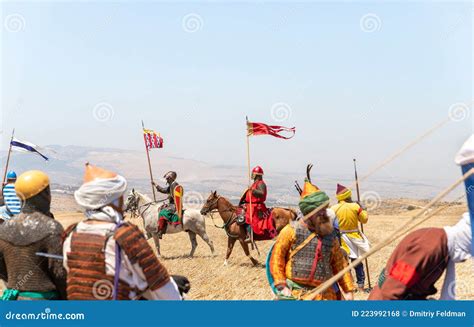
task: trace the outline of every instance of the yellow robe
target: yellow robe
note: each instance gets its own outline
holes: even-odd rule
[[[288,279],[308,289],[312,289],[322,284],[322,280],[293,278],[292,273],[292,265],[295,258],[291,256],[292,252],[292,248],[296,240],[296,235],[295,228],[288,224],[280,233],[273,248],[272,254],[270,260],[270,270],[274,280],[275,286],[286,285]],[[348,265],[348,263],[340,248],[340,244],[337,238],[335,238],[331,250],[331,258],[330,262],[333,274],[337,273]],[[347,293],[354,291],[353,280],[349,271],[338,281],[339,286]],[[332,286],[311,300],[337,300],[338,296]],[[295,298],[305,299],[304,295],[301,291],[293,290],[292,293]]]
[[[365,225],[368,221],[368,214],[366,210],[363,210],[359,204],[340,201],[339,203],[331,208],[336,214],[338,221],[341,233],[354,241],[354,243],[361,244],[364,252],[368,249],[368,242],[364,235],[359,230],[359,222]],[[351,256],[351,250],[343,236],[342,241],[342,247],[353,259],[358,257],[360,253],[353,253]]]

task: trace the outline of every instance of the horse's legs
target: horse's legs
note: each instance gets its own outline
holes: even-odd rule
[[[156,251],[157,249],[157,255],[159,259],[161,257],[160,246],[160,242],[159,237],[155,234],[151,234],[153,235],[153,239],[155,243]]]
[[[198,245],[196,237],[196,233],[195,233],[192,231],[188,231],[188,233],[191,243],[192,248],[190,253],[190,257],[193,257],[196,249]]]
[[[200,233],[199,232],[199,236],[207,243],[211,250],[211,254],[212,252],[213,256],[215,251],[213,243],[209,238],[206,232],[204,231]]]
[[[250,255],[250,250],[249,252],[248,244],[243,240],[245,239],[239,239],[239,241],[243,249],[245,254],[251,261],[254,266],[258,265],[259,262]]]
[[[229,258],[232,252],[234,245],[236,241],[236,239],[234,238],[228,237],[228,244],[226,256],[224,263],[224,266],[227,266],[227,261]]]

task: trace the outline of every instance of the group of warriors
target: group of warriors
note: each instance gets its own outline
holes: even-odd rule
[[[312,182],[308,167],[303,189],[297,187],[300,194],[299,211],[281,208],[266,208],[267,191],[263,169],[258,166],[252,171],[253,183],[244,193],[238,206],[234,206],[226,199],[212,192],[198,215],[212,215],[216,210],[221,215],[228,238],[226,263],[237,240],[254,264],[259,263],[250,254],[248,246],[260,240],[275,240],[266,262],[268,281],[277,299],[327,300],[353,300],[355,291],[368,291],[370,300],[424,300],[437,293],[435,283],[446,273],[441,299],[453,299],[455,283],[454,264],[471,258],[472,251],[471,213],[465,213],[456,225],[442,228],[425,228],[410,233],[398,244],[381,273],[373,290],[365,288],[365,272],[362,263],[354,266],[356,281],[347,266],[371,250],[369,241],[359,226],[368,223],[368,213],[361,203],[353,201],[351,188],[338,184],[336,190],[337,204],[331,206],[329,196]],[[14,300],[66,299],[73,300],[179,300],[191,289],[187,277],[170,275],[160,260],[148,243],[147,238],[137,226],[124,220],[125,210],[131,208],[143,217],[154,202],[138,195],[133,189],[128,199],[124,197],[127,187],[125,178],[115,173],[86,163],[83,185],[74,194],[75,200],[84,210],[84,219],[64,230],[51,212],[51,194],[49,178],[44,172],[34,170],[25,172],[17,178],[13,172],[9,172],[3,194],[5,205],[1,208],[0,229],[0,278],[7,284],[1,299]],[[183,187],[176,181],[177,173],[169,172],[164,176],[168,186],[162,187],[153,183],[157,191],[167,195],[167,203],[156,207],[156,213],[150,211],[148,224],[145,218],[145,230],[158,243],[168,229],[177,226],[190,234],[194,252],[197,233],[203,238],[214,252],[213,244],[208,238],[200,218],[187,218],[183,206]],[[474,167],[474,135],[462,148],[456,160],[465,172]],[[320,293],[312,292],[342,270],[347,270],[338,281]],[[474,208],[474,176],[466,180],[469,209]]]
[[[171,276],[155,254],[143,234],[137,226],[124,221],[124,195],[128,184],[123,176],[86,163],[83,185],[74,194],[75,200],[84,210],[84,220],[70,226],[65,230],[51,212],[51,194],[49,178],[44,172],[33,170],[21,174],[15,182],[15,190],[22,203],[20,214],[8,220],[2,219],[0,226],[0,277],[6,284],[2,300],[52,300],[57,299],[80,300],[138,300],[142,299],[155,300],[180,300],[190,287],[188,279],[181,276]]]

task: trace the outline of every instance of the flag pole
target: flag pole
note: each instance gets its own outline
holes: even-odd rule
[[[14,136],[15,129],[13,129],[11,138],[9,146],[9,149],[6,162],[3,178],[2,183],[2,189],[5,184],[7,172],[9,165],[10,158],[11,154],[12,147],[12,143]]]
[[[357,196],[359,204],[360,204],[361,200],[360,193],[358,176],[356,163],[356,159],[355,158],[353,159],[354,165],[355,178],[356,184]],[[372,290],[372,288],[370,276],[370,272],[369,267],[368,260],[366,257],[365,261],[369,290]],[[364,232],[364,228],[362,223],[360,223],[361,231],[363,234]]]
[[[156,195],[155,188],[153,184],[153,176],[151,164],[149,152],[149,150],[145,139],[145,147],[147,156],[148,164],[149,171],[151,184],[153,196],[154,201],[156,202]],[[143,120],[142,121],[142,125],[143,133],[145,133],[145,128]]]
[[[246,122],[247,150],[247,156],[248,176],[248,188],[247,192],[251,191],[251,176],[250,157],[250,140],[249,142],[250,136],[248,126],[249,120],[248,122],[248,118],[246,115]],[[253,230],[252,226],[253,218],[252,195],[252,194],[251,193],[249,198],[250,200],[249,206],[250,204],[250,210],[249,212],[251,225],[250,232],[250,238],[253,249],[254,239]]]

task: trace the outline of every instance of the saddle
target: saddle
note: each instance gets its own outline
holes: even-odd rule
[[[277,234],[276,230],[274,226],[273,217],[273,213],[272,215],[273,208],[267,208],[267,212],[265,213],[263,218],[259,219],[253,219],[250,226],[254,233],[254,240],[271,240],[275,238]],[[246,209],[243,205],[236,210],[236,223],[239,225],[243,225],[248,224],[246,220]]]
[[[173,205],[168,204],[164,204],[160,209],[158,213],[158,220],[166,220],[166,222],[174,225],[178,225],[182,224],[182,218],[180,218],[174,209]],[[183,217],[186,210],[182,209],[182,216]]]

